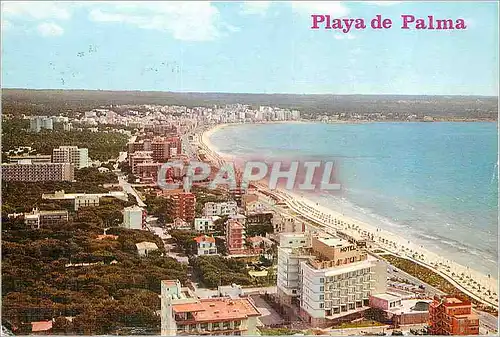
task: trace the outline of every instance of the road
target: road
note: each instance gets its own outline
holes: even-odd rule
[[[137,191],[128,183],[126,179],[123,175],[119,174],[118,173],[118,178],[119,184],[122,188],[124,192],[132,194],[136,199],[138,206],[142,207],[146,207],[146,205],[141,199],[137,193]]]
[[[273,309],[265,300],[261,295],[252,295],[251,297],[255,305],[258,309],[262,315],[258,320],[265,326],[273,325],[278,324],[283,324],[284,321],[280,314]]]
[[[218,290],[214,290],[206,288],[199,288],[197,284],[193,283],[192,284],[195,289],[195,294],[201,298],[207,298],[218,295]],[[263,294],[267,292],[268,293],[274,293],[278,292],[276,286],[272,286],[268,287],[264,287],[248,288],[243,288],[245,294],[254,294],[258,293]]]
[[[444,295],[445,293],[436,288],[431,286],[415,277],[403,271],[393,267],[394,266],[388,266],[388,278],[398,278],[403,280],[407,280],[408,282],[413,284],[417,286],[421,286],[425,287],[425,294],[431,298],[435,295]]]
[[[353,328],[343,329],[332,329],[326,330],[332,336],[359,336],[365,333],[380,333],[382,332],[388,334],[386,335],[391,335],[393,329],[389,329],[389,326],[378,326],[374,327]],[[426,324],[417,324],[404,326],[393,330],[401,331],[407,335],[409,334],[409,329],[419,329],[423,328]]]
[[[183,146],[183,154],[187,155],[191,160],[196,160],[197,156],[196,149],[193,148],[194,146],[190,140],[189,141],[189,136],[192,135],[195,137],[197,136],[193,133],[197,131],[195,130],[182,136],[181,139]]]
[[[475,311],[478,315],[479,316],[480,326],[486,329],[490,332],[494,334],[498,332],[498,318],[488,313],[480,311]]]

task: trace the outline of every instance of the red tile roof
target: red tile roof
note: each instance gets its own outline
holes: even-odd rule
[[[230,226],[231,229],[244,229],[244,226],[240,223],[236,221],[232,221],[234,222],[231,222],[229,226]]]
[[[110,239],[117,240],[118,238],[119,237],[115,235],[111,235],[108,234],[104,235],[98,235],[96,239],[97,240]]]
[[[32,332],[48,331],[48,330],[52,329],[53,322],[51,320],[49,321],[45,321],[31,322],[32,328]]]
[[[203,235],[195,238],[193,239],[198,243],[202,242],[206,242],[215,243],[215,238],[213,237],[211,237]]]
[[[264,240],[264,238],[260,236],[254,236],[256,237],[251,237],[247,239],[249,241],[255,243],[260,242]]]
[[[195,321],[198,322],[235,320],[236,319],[244,319],[251,317],[261,316],[261,314],[249,298],[232,299],[226,298],[212,298],[210,299],[201,299],[198,303],[182,304],[177,304],[173,306],[173,310],[177,313],[187,312],[191,312]]]

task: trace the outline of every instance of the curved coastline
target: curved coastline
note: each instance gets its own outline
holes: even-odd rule
[[[291,209],[310,220],[335,229],[353,228],[361,234],[373,234],[374,242],[394,254],[430,268],[448,280],[465,293],[479,301],[494,307],[498,309],[498,280],[495,275],[487,275],[453,261],[405,238],[384,229],[343,215],[302,196],[296,194],[287,190],[272,191],[283,199]],[[219,124],[201,133],[200,144],[207,153],[209,159],[219,164],[232,160],[232,156],[221,153],[209,139],[212,135],[223,128],[234,124]],[[479,292],[477,288],[478,284],[484,290],[488,290],[496,295],[492,298],[484,292]],[[265,185],[259,183],[259,188],[268,189]],[[473,280],[478,283],[468,282],[466,280]]]

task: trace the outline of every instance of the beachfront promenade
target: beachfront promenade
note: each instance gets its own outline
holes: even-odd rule
[[[262,190],[275,196],[287,205],[289,209],[306,219],[323,227],[335,230],[349,229],[357,231],[362,236],[369,237],[380,247],[398,256],[402,257],[429,268],[440,275],[464,293],[478,301],[491,307],[498,308],[498,280],[445,258],[426,249],[422,246],[380,228],[352,219],[313,202],[305,198],[283,190],[269,190],[265,184],[255,184]],[[217,127],[203,133],[197,140],[199,146],[203,149],[208,160],[220,167],[231,158],[224,158],[212,150],[209,137]]]

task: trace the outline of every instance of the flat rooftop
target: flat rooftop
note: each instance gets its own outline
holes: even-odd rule
[[[305,234],[303,233],[294,233],[282,232],[284,233],[279,233],[279,237],[280,236],[288,238],[292,238],[295,237],[299,238],[301,237],[305,237]]]
[[[454,297],[447,297],[444,302],[446,303],[453,304],[460,304],[464,302],[459,299]]]
[[[176,304],[173,305],[173,309],[175,313],[185,313],[190,312],[196,322],[222,321],[226,320],[245,319],[249,317],[256,317],[262,315],[249,298],[240,298],[236,299],[222,298],[214,298],[212,299],[203,299],[196,303]]]
[[[330,247],[341,247],[345,245],[349,245],[351,244],[347,241],[343,239],[337,237],[331,236],[327,236],[329,237],[320,237],[316,238],[317,240]]]
[[[366,260],[364,260],[343,265],[333,267],[325,269],[325,275],[328,276],[332,276],[349,272],[356,271],[363,268],[368,268],[373,266],[372,262],[377,259],[369,255],[368,255]]]
[[[398,296],[392,294],[386,293],[381,293],[377,294],[371,295],[376,298],[385,300],[390,301],[392,301],[401,300],[402,298]]]
[[[67,215],[68,213],[68,211],[66,210],[43,210],[38,212],[40,213],[38,214],[43,215]]]
[[[424,302],[428,304],[429,304],[433,301],[430,300],[416,299],[410,299],[406,300],[402,300],[401,303],[402,304],[400,307],[392,308],[388,311],[395,314],[416,314],[428,312],[428,310],[426,311],[419,310],[415,310],[415,306],[420,302]]]

